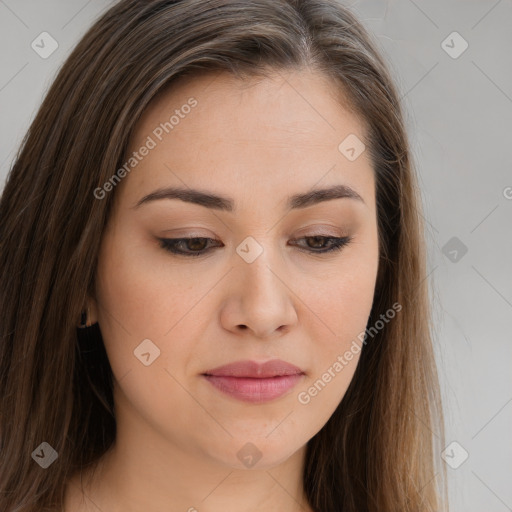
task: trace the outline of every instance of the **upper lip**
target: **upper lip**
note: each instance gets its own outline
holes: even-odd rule
[[[296,366],[282,360],[276,359],[262,363],[254,361],[249,360],[243,361],[239,361],[218,367],[204,372],[203,375],[217,376],[236,377],[259,378],[272,378],[272,377],[304,374],[303,370]]]

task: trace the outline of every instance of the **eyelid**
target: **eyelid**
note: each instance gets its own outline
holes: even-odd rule
[[[159,236],[166,238],[216,238],[211,231],[207,230],[209,232],[205,233],[204,231],[197,231],[205,228],[193,228],[176,229],[172,230],[165,230],[159,233]]]
[[[299,228],[293,235],[292,241],[304,237],[310,237],[319,236],[329,238],[341,238],[349,236],[350,230],[342,228],[341,226],[336,226],[325,224],[321,224],[317,225],[310,225]],[[165,230],[158,235],[158,239],[178,239],[201,238],[207,238],[213,240],[211,241],[220,242],[219,237],[213,234],[213,232],[207,229],[207,233],[200,231],[204,228],[187,228],[171,230]],[[282,239],[289,239],[289,235],[283,235]]]
[[[159,238],[160,246],[167,251],[179,257],[185,257],[185,258],[206,256],[214,249],[220,246],[215,243],[220,241],[209,237],[180,237],[178,238]],[[333,236],[318,234],[307,235],[292,239],[291,242],[299,242],[311,238],[322,238],[331,243],[331,248],[316,250],[312,248],[304,247],[299,244],[292,244],[292,246],[297,246],[299,251],[315,256],[321,256],[331,254],[338,252],[351,243],[354,237],[350,235],[342,236]],[[186,243],[192,240],[198,240],[207,240],[207,243],[213,242],[213,245],[199,251],[191,251],[189,252],[177,249],[176,248],[179,244]],[[220,242],[221,246],[219,247],[224,247],[224,243]]]
[[[330,237],[334,238],[346,236],[347,234],[338,230],[337,232],[331,231],[325,229],[306,229],[299,232],[296,236],[295,234],[294,238],[308,237],[317,236]]]
[[[335,228],[331,227],[331,229],[323,228],[317,228],[305,229],[300,231],[290,239],[293,241],[304,238],[314,237],[335,238],[349,238],[350,236],[348,230],[342,230],[339,228]]]

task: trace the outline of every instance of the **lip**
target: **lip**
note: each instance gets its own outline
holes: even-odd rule
[[[279,398],[291,390],[305,375],[304,371],[296,366],[281,360],[277,359],[262,363],[251,361],[239,361],[204,372],[202,376],[218,390],[239,400],[252,403],[263,403]]]

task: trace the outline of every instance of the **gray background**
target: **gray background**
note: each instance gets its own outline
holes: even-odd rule
[[[388,60],[404,100],[410,137],[424,203],[429,251],[429,268],[427,278],[431,284],[435,319],[435,340],[446,415],[447,445],[455,441],[446,451],[452,512],[493,512],[512,511],[512,382],[510,370],[512,347],[507,320],[512,320],[512,28],[512,0],[362,0],[348,2],[373,34]],[[97,16],[112,3],[105,0],[0,0],[0,143],[0,184],[1,188],[21,140],[56,72],[76,43]],[[43,60],[30,46],[43,31],[49,32],[59,45],[52,55]],[[463,449],[470,455],[463,462]],[[469,47],[461,54],[465,40]],[[463,37],[449,35],[456,31]]]

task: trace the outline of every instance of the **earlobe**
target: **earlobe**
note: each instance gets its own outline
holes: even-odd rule
[[[89,327],[94,324],[98,322],[97,305],[95,299],[88,298],[86,307],[82,310],[81,315],[80,321],[78,327],[83,328]]]
[[[93,298],[89,298],[87,305],[88,305],[88,325],[90,325],[94,324],[98,322],[98,308],[96,300]]]

